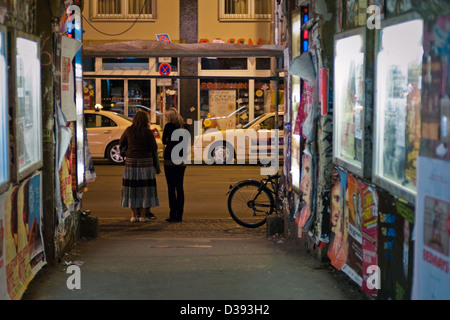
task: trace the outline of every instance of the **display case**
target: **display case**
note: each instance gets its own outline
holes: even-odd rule
[[[40,53],[39,38],[19,31],[11,31],[11,46],[12,50],[11,59],[11,65],[16,67],[11,70],[13,82],[15,80],[15,97],[13,97],[13,106],[14,156],[14,180],[18,181],[22,180],[28,176],[34,171],[42,167],[43,163],[42,129],[41,86]]]
[[[8,107],[8,88],[7,65],[7,58],[6,39],[7,35],[6,28],[0,25],[0,160],[0,194],[7,189],[10,177],[9,168],[9,145],[8,138],[9,140]]]
[[[333,159],[334,163],[359,176],[363,176],[364,160],[364,148],[365,90],[365,28],[359,28],[335,35],[334,80],[334,106],[333,119],[334,123],[333,132],[334,140]]]
[[[84,98],[83,77],[82,56],[82,49],[80,48],[77,52],[74,58],[75,82],[75,95],[76,117],[75,135],[76,137],[76,176],[77,190],[81,190],[86,184],[86,176],[85,178],[86,165],[85,161],[86,157],[86,153],[85,146],[87,142],[86,132],[84,120],[84,110],[83,106]],[[81,42],[82,40],[82,34],[81,11],[79,7],[75,5],[68,6],[67,12],[68,16],[73,18],[72,23],[74,31],[74,39]]]
[[[420,120],[423,48],[423,22],[418,15],[411,14],[384,21],[377,33],[375,65],[376,80],[374,141],[373,166],[373,182],[400,197],[413,202],[416,194],[416,159],[418,155],[420,144]]]

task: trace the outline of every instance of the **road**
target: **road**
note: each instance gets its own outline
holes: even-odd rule
[[[252,165],[189,165],[186,170],[184,183],[185,193],[185,210],[183,219],[218,219],[230,218],[227,209],[227,198],[226,194],[230,185],[245,179],[261,179],[260,166]],[[94,165],[97,177],[93,183],[88,184],[82,200],[82,210],[91,210],[91,214],[101,219],[122,219],[130,217],[130,209],[121,207],[120,203],[123,166],[110,165],[104,161],[95,161]],[[169,216],[167,186],[165,179],[163,166],[161,166],[162,172],[157,177],[157,187],[160,206],[151,210],[158,218],[163,220]]]
[[[206,302],[197,300],[220,301],[218,307],[223,311],[223,303],[240,304],[239,300],[265,300],[270,307],[270,315],[275,316],[289,310],[288,316],[299,309],[295,302],[277,309],[271,300],[365,300],[364,296],[354,284],[327,263],[320,262],[310,255],[296,239],[285,239],[277,235],[267,237],[266,228],[247,229],[234,222],[227,213],[225,197],[229,184],[247,178],[260,178],[259,166],[189,166],[186,171],[186,212],[182,223],[169,223],[164,220],[168,216],[167,191],[164,174],[157,177],[161,206],[153,210],[159,219],[146,223],[134,223],[129,221],[129,209],[120,207],[121,178],[123,167],[97,163],[95,167],[98,176],[95,182],[89,185],[83,199],[83,207],[99,218],[98,238],[80,240],[61,259],[61,263],[45,267],[29,285],[23,300],[158,300],[145,304],[154,312],[161,311],[170,318],[169,312],[174,314],[174,320],[182,315],[182,307],[189,304],[199,306]],[[75,261],[80,265],[77,277],[79,286],[75,289],[67,285],[69,277],[66,262]],[[221,318],[222,314],[215,312]]]

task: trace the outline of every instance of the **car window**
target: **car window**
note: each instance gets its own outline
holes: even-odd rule
[[[113,120],[108,117],[102,115],[101,118],[101,127],[114,127],[118,125],[113,121]]]
[[[279,115],[278,118],[278,128],[279,130],[283,130],[284,128],[284,115]]]
[[[265,130],[273,129],[274,127],[274,123],[275,117],[273,116],[271,116],[260,123],[260,129],[267,129]]]
[[[92,128],[96,127],[96,114],[85,114],[85,119],[86,127],[88,128]]]
[[[241,128],[245,129],[248,128],[253,124],[258,121],[260,121],[258,120],[264,116],[265,115],[262,115],[258,117],[253,119],[253,120],[246,124]]]
[[[86,126],[87,128],[108,127],[114,127],[118,125],[113,121],[113,120],[108,117],[102,115],[94,114],[85,114],[85,120]]]
[[[260,123],[260,128],[263,129],[269,130],[270,129],[274,129],[275,125],[274,120],[275,120],[275,116],[273,116],[266,119]],[[283,130],[283,115],[279,115],[278,118],[278,128],[279,130]]]

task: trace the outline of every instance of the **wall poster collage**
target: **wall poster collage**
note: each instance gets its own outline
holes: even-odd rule
[[[368,279],[371,274],[369,266],[378,266],[378,258],[377,254],[378,238],[377,230],[378,224],[378,196],[375,190],[370,186],[353,177],[352,175],[340,169],[334,169],[331,193],[331,210],[330,217],[331,233],[328,252],[327,253],[332,265],[337,269],[342,271],[358,284],[364,292],[375,298],[377,294],[376,286],[367,283]]]
[[[22,184],[9,188],[11,189],[0,196],[0,228],[3,232],[0,232],[0,299],[9,300],[16,300],[20,299],[25,291],[28,284],[42,267],[46,262],[44,247],[42,228],[42,196],[41,192],[42,188],[42,173],[38,172],[28,178]]]

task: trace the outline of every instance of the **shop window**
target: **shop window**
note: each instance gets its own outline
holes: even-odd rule
[[[413,201],[416,189],[416,160],[418,155],[420,144],[421,117],[420,116],[423,49],[422,45],[423,29],[423,20],[418,19],[389,25],[387,21],[379,32],[376,56],[376,83],[374,139],[375,143],[374,162],[374,181],[389,191],[407,199]]]
[[[83,108],[86,109],[94,109],[95,105],[95,79],[83,79],[83,84],[84,88],[83,93]]]
[[[224,21],[230,21],[237,20],[235,21],[250,20],[257,20],[270,21],[271,17],[272,9],[272,0],[219,0],[219,20]]]
[[[162,126],[163,124],[163,116],[164,110],[170,109],[171,107],[178,108],[178,80],[174,79],[166,78],[159,78],[156,82],[157,86],[156,93],[156,123]]]
[[[128,93],[127,97],[128,105],[128,116],[131,117],[135,115],[139,110],[144,111],[150,114],[151,110],[150,103],[150,80],[128,80]]]
[[[147,19],[156,19],[156,8],[155,4],[156,0],[94,0],[92,4],[93,19],[110,20],[133,20],[139,18],[140,20]]]
[[[202,70],[247,70],[247,58],[201,58],[201,66]]]
[[[200,89],[200,117],[203,123],[205,129],[212,128],[225,129],[239,128],[248,123],[249,119],[248,111],[249,103],[248,81],[244,81],[239,79],[226,79],[221,80],[201,80]]]
[[[364,67],[365,56],[364,35],[361,29],[357,29],[351,32],[341,35],[337,35],[335,42],[334,81],[334,109],[334,143],[333,158],[335,163],[358,175],[362,174],[363,165],[364,117],[364,100],[365,88]]]
[[[101,81],[101,91],[102,95],[100,100],[104,110],[114,111],[119,113],[124,114],[124,80],[114,80],[106,79]]]
[[[149,58],[102,58],[102,69],[105,70],[149,70]],[[89,71],[88,69],[84,71]]]
[[[255,80],[255,85],[254,108],[254,116],[255,118],[265,113],[270,111],[271,105],[270,81],[266,80],[267,81],[259,80]]]
[[[101,103],[104,110],[113,111],[132,118],[139,110],[149,113],[151,112],[150,99],[150,79],[138,80],[129,79],[123,80],[117,80],[105,79],[101,81]]]

